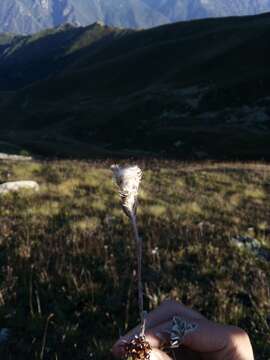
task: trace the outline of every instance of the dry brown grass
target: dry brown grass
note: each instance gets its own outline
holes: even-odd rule
[[[36,194],[26,193],[1,197],[0,208],[0,326],[12,329],[12,337],[9,344],[0,350],[1,359],[67,359],[100,359],[109,358],[109,349],[120,333],[137,323],[136,282],[132,278],[135,250],[130,234],[130,226],[118,206],[118,197],[111,179],[109,161],[104,163],[69,161],[53,162],[0,163],[0,180],[36,179],[41,185],[41,192]],[[257,238],[265,248],[270,248],[270,166],[264,164],[216,163],[191,164],[153,161],[139,163],[144,170],[138,218],[144,246],[144,265],[145,299],[147,308],[152,309],[167,297],[172,297],[196,308],[212,319],[222,322],[236,324],[246,329],[251,336],[258,360],[270,359],[270,335],[269,327],[270,305],[270,264],[247,251],[235,248],[229,239],[236,235],[249,235]],[[46,325],[48,331],[44,338]]]

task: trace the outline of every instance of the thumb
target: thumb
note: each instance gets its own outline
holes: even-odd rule
[[[151,353],[150,354],[150,360],[171,360],[171,359],[167,354],[163,352],[158,349],[152,349]]]

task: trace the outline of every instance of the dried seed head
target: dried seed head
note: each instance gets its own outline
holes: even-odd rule
[[[142,171],[138,166],[126,167],[121,168],[119,165],[114,165],[110,168],[112,169],[114,178],[118,186],[121,199],[122,206],[124,211],[126,215],[130,217],[136,215],[137,203],[138,191],[142,175]]]
[[[125,359],[130,360],[149,360],[150,358],[150,354],[152,349],[149,343],[146,341],[145,336],[135,336],[135,338],[130,342],[125,345]]]

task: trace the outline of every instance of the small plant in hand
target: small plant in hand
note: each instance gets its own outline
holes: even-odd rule
[[[126,343],[125,348],[124,347],[126,356],[125,354],[127,360],[145,360],[143,359],[149,360],[151,351],[152,350],[150,344],[145,340],[145,336],[140,335],[136,335],[130,342]]]
[[[145,324],[143,300],[142,270],[142,242],[140,236],[139,238],[136,215],[138,200],[138,191],[142,176],[142,171],[138,166],[126,167],[122,168],[115,164],[112,168],[114,178],[119,188],[121,203],[124,213],[127,215],[131,222],[137,247],[137,269],[138,291],[138,300],[141,325],[140,332],[134,338],[134,339],[124,345],[126,359],[137,360],[150,359],[151,347],[145,338]]]

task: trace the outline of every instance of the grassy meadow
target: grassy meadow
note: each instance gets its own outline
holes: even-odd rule
[[[136,254],[128,219],[122,214],[116,187],[113,183],[110,168],[111,162],[61,161],[34,161],[30,162],[0,162],[0,182],[15,180],[37,180],[41,187],[40,192],[0,195],[0,327],[12,329],[9,343],[0,346],[0,359],[29,359],[111,359],[110,349],[115,339],[138,321],[137,292],[134,270],[136,266]],[[270,360],[270,263],[247,250],[238,248],[230,241],[236,235],[249,236],[258,239],[263,247],[270,250],[270,165],[235,163],[182,163],[162,161],[142,161],[138,163],[144,171],[139,200],[138,223],[143,242],[143,272],[146,308],[150,311],[166,298],[173,298],[195,308],[213,320],[242,326],[250,334],[257,360]]]

